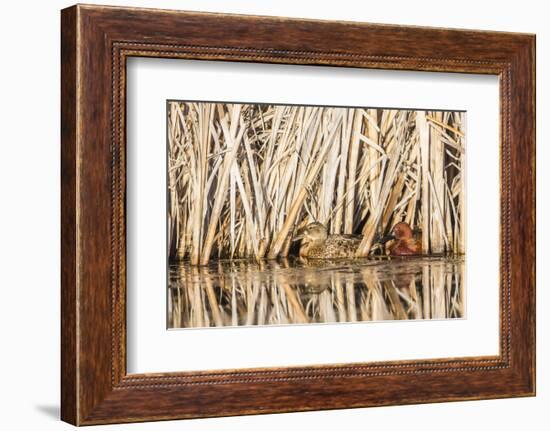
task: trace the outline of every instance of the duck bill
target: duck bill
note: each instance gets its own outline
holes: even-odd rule
[[[304,235],[303,234],[299,234],[293,238],[292,241],[293,242],[298,241],[304,238]]]
[[[387,243],[387,242],[391,240],[395,240],[395,236],[393,234],[389,234],[380,238],[377,242],[383,245]]]

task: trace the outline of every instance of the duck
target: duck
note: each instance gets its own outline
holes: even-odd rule
[[[393,256],[407,256],[422,255],[422,246],[421,241],[417,238],[415,238],[414,231],[408,223],[404,222],[398,222],[391,230],[389,234],[381,238],[378,242],[385,246],[386,242],[392,241],[388,248],[389,254]]]
[[[343,234],[335,234],[329,235],[326,227],[321,222],[313,222],[298,231],[297,235],[293,239],[293,241],[301,241],[298,255],[302,258],[322,259],[341,258],[353,258],[361,242],[362,236]]]

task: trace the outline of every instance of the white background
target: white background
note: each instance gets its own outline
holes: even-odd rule
[[[394,71],[382,71],[342,68],[213,62],[149,58],[129,60],[128,68],[128,128],[127,159],[128,193],[127,203],[128,371],[132,373],[359,362],[469,356],[498,355],[499,255],[499,228],[495,220],[499,219],[499,84],[497,76]],[[409,108],[431,108],[466,111],[466,219],[476,221],[466,225],[466,280],[467,318],[442,321],[398,322],[256,327],[243,328],[166,330],[166,296],[161,293],[166,281],[166,99],[269,102],[359,106],[364,105]],[[208,85],[184,85],[190,82],[207,82]]]
[[[5,2],[0,17],[0,30],[2,34],[2,64],[0,70],[0,189],[2,200],[0,216],[0,271],[2,340],[0,393],[2,405],[0,426],[7,430],[29,429],[52,430],[71,428],[57,420],[59,405],[59,78],[59,9],[71,3],[63,1]],[[299,2],[295,0],[227,1],[106,1],[102,3],[126,5],[331,19],[343,19],[387,23],[532,32],[537,33],[538,201],[538,221],[548,220],[550,208],[548,198],[549,169],[541,169],[550,162],[550,153],[547,145],[549,128],[543,120],[550,117],[548,53],[550,49],[550,34],[544,2],[534,0],[487,2],[465,0],[446,5],[440,1],[359,2],[352,0],[333,2]],[[549,274],[544,265],[548,251],[543,255],[541,244],[550,241],[550,229],[541,221],[538,228],[538,331],[538,397],[532,398],[318,412],[100,427],[95,429],[198,430],[316,429],[321,430],[352,428],[428,430],[468,430],[488,427],[499,430],[548,429],[550,393],[549,350],[549,317],[543,313],[550,307],[549,296],[545,291]]]

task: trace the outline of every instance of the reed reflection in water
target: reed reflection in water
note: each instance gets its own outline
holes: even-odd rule
[[[169,270],[168,307],[168,328],[187,328],[346,322],[368,321],[460,318],[464,316],[464,256],[447,257],[425,257],[384,260],[362,259],[305,262],[294,259],[284,259],[261,262],[219,260],[201,268],[184,262],[171,263]]]

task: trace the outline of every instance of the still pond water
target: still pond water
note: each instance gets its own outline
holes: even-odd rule
[[[446,256],[441,257],[414,257],[377,260],[371,259],[301,261],[296,259],[288,259],[260,262],[219,260],[202,267],[192,266],[187,262],[172,262],[169,267],[168,306],[168,328],[187,328],[348,322],[398,320],[463,318],[465,310],[464,279],[464,256]]]

